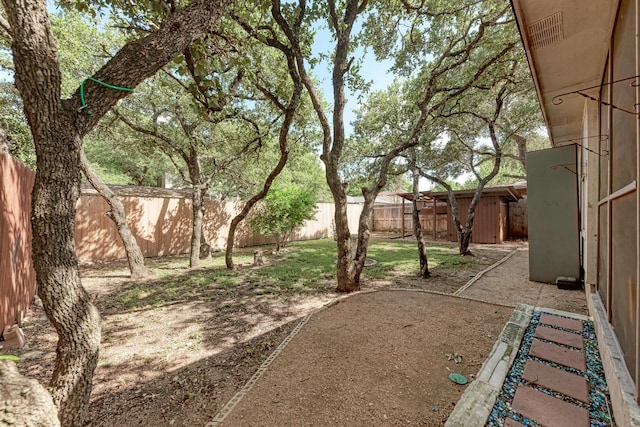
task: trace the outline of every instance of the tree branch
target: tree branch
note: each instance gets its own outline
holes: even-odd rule
[[[187,153],[183,150],[180,147],[176,142],[161,133],[155,127],[154,130],[150,130],[135,124],[123,115],[119,113],[118,109],[113,109],[113,112],[119,120],[126,124],[129,128],[135,131],[144,135],[150,136],[157,140],[159,140],[163,142],[180,156],[185,162],[187,165],[189,162],[189,157]],[[157,122],[157,114],[154,118],[154,124],[158,123]]]
[[[0,16],[0,37],[6,38],[7,40],[11,41],[12,37],[12,34],[11,27],[8,21],[2,16]]]
[[[231,0],[196,0],[163,21],[162,25],[145,37],[131,41],[122,47],[118,53],[91,77],[117,87],[134,88],[141,82],[152,75],[184,50],[192,42],[218,24],[220,17]],[[77,121],[81,135],[86,134],[118,101],[126,96],[128,92],[114,90],[92,82],[87,82],[84,89],[85,98],[92,111],[91,115],[83,114],[78,116]],[[80,87],[70,99],[63,101],[66,108],[76,111],[80,106]]]

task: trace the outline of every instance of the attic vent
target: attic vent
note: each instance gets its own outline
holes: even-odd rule
[[[563,126],[568,124],[568,118],[566,117],[562,117],[551,121],[550,124],[553,127]]]
[[[533,51],[559,42],[564,39],[563,29],[562,12],[558,12],[528,26],[528,38],[530,42],[530,46]]]

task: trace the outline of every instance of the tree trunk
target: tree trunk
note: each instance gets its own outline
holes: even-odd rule
[[[0,425],[9,426],[54,427],[60,426],[56,408],[49,392],[36,381],[28,379],[20,374],[14,362],[0,360],[0,384],[2,384],[2,391],[0,395]]]
[[[234,217],[231,222],[229,228],[225,257],[226,267],[230,270],[236,269],[233,260],[233,250],[236,230],[241,221],[245,219],[255,205],[266,196],[274,180],[281,172],[285,166],[289,155],[287,138],[294,114],[299,104],[302,86],[297,84],[293,95],[290,101],[290,107],[287,111],[280,132],[279,141],[280,157],[278,162],[266,179],[260,192],[253,196],[250,200],[246,202],[241,212]]]
[[[61,424],[67,426],[83,426],[92,386],[93,373],[97,363],[101,334],[99,313],[81,283],[75,249],[75,227],[76,203],[79,196],[81,176],[80,165],[81,134],[79,130],[77,106],[67,101],[61,101],[59,92],[61,79],[56,52],[48,21],[46,2],[2,1],[12,28],[12,48],[14,60],[16,86],[20,93],[33,138],[37,155],[35,180],[32,195],[32,250],[38,290],[45,312],[58,333],[57,355],[50,384],[53,401],[58,408]]]
[[[448,196],[452,210],[452,216],[454,221],[454,225],[457,232],[459,255],[465,256],[472,255],[471,251],[469,250],[469,246],[471,238],[473,219],[475,204],[471,202],[467,215],[466,227],[463,227],[460,218],[459,209],[455,195],[452,188],[447,185]]]
[[[350,63],[347,59],[350,53],[351,31],[360,11],[361,3],[357,0],[348,0],[344,6],[344,16],[332,21],[337,41],[334,56],[332,75],[333,97],[333,142],[329,129],[328,122],[323,123],[324,138],[322,159],[325,164],[325,176],[333,196],[335,205],[335,222],[337,242],[337,266],[336,270],[337,284],[336,292],[352,292],[360,289],[360,276],[364,263],[364,259],[358,259],[354,250],[348,224],[346,189],[347,184],[342,182],[339,171],[339,163],[346,140],[345,135],[344,112],[347,100],[345,94],[345,79]],[[325,121],[321,107],[314,106],[322,121]],[[366,246],[363,250],[366,257]]]
[[[46,314],[58,332],[57,358],[50,383],[54,403],[58,406],[61,423],[66,426],[83,426],[92,386],[93,373],[97,363],[101,334],[99,313],[81,283],[75,251],[74,223],[80,186],[80,136],[73,133],[73,113],[58,112],[57,117],[50,117],[45,135],[33,135],[38,155],[32,203],[33,256],[38,286],[38,294],[42,300]]]
[[[241,212],[233,218],[229,228],[225,258],[227,269],[231,270],[235,268],[232,257],[236,230],[239,223],[245,219],[254,205],[266,196],[274,180],[282,171],[286,164],[289,155],[288,138],[294,117],[300,104],[302,92],[304,88],[295,54],[292,49],[272,40],[269,44],[282,51],[287,59],[288,72],[293,86],[293,90],[285,105],[275,102],[279,109],[283,112],[284,118],[280,128],[278,139],[280,156],[278,162],[267,177],[260,192],[253,196],[244,206]],[[279,12],[279,8],[274,6],[271,11],[279,26],[289,26]],[[299,20],[294,28],[289,27],[287,33],[295,39],[299,40],[300,27],[303,20]]]
[[[354,250],[348,223],[346,196],[344,193],[339,195],[334,195],[335,207],[335,217],[334,215],[337,249],[337,260],[336,273],[337,283],[336,292],[351,292],[360,290],[360,281],[361,269],[359,272],[356,265]],[[327,174],[328,183],[333,176]]]
[[[266,196],[274,180],[280,173],[283,169],[288,159],[287,136],[281,136],[280,143],[280,158],[278,163],[271,172],[265,181],[262,190],[246,202],[241,212],[234,217],[231,222],[229,228],[225,257],[226,267],[230,270],[236,269],[233,260],[233,250],[236,230],[238,226],[247,216],[255,205]],[[286,134],[288,134],[288,127],[291,124],[288,121]]]
[[[391,162],[403,151],[418,144],[420,131],[429,115],[426,109],[421,108],[421,114],[416,122],[410,138],[391,149],[381,159],[376,181],[371,187],[362,189],[365,202],[359,219],[357,244],[354,251],[349,230],[346,203],[346,183],[342,182],[340,172],[340,161],[346,140],[345,135],[344,112],[347,100],[345,94],[345,78],[351,66],[350,51],[351,32],[358,15],[364,12],[368,3],[367,1],[349,0],[342,3],[344,7],[344,17],[337,17],[334,3],[329,6],[333,9],[330,22],[336,35],[337,42],[333,58],[334,62],[332,76],[334,102],[333,107],[333,122],[331,127],[325,114],[321,103],[316,94],[313,82],[305,75],[304,81],[323,129],[323,150],[321,158],[325,165],[325,175],[333,196],[335,205],[335,227],[338,257],[337,268],[337,292],[352,292],[360,289],[360,277],[365,263],[370,233],[369,227],[374,201],[381,190],[386,185],[388,172]]]
[[[496,152],[496,156],[494,160],[494,169],[485,177],[480,179],[478,186],[475,191],[467,212],[466,222],[464,228],[460,223],[456,205],[454,212],[456,216],[456,226],[458,230],[459,252],[462,256],[473,255],[469,249],[472,233],[472,229],[477,205],[482,195],[483,190],[488,182],[496,176],[499,171],[502,153],[495,134],[493,122],[488,125],[490,133]],[[455,201],[455,196],[450,191],[450,198]]]
[[[190,268],[197,268],[200,264],[200,249],[203,236],[202,230],[203,226],[204,206],[204,197],[206,193],[206,189],[203,189],[202,186],[194,185],[193,187],[192,204],[192,211],[193,220],[190,256]]]
[[[447,191],[452,213],[452,217],[457,234],[458,246],[460,255],[473,255],[469,249],[474,214],[476,205],[484,185],[477,189],[468,211],[466,227],[463,226],[460,220],[459,209],[453,188],[445,181],[433,175],[431,175],[423,171],[419,171],[421,175],[426,178],[443,186]]]
[[[415,157],[412,157],[410,164],[410,168],[412,168],[413,178],[413,184],[412,189],[413,189],[412,212],[414,234],[416,238],[418,249],[420,268],[420,278],[429,278],[430,274],[428,266],[428,261],[427,252],[419,216],[418,204],[419,192],[419,181],[420,175],[415,163]],[[435,220],[433,226],[436,226]]]
[[[470,229],[465,228],[458,231],[459,251],[459,255],[466,256],[473,255],[469,248],[472,233]]]
[[[359,219],[357,240],[354,248],[349,231],[346,196],[334,199],[341,202],[336,204],[336,214],[335,218],[338,249],[337,275],[338,281],[336,292],[351,292],[360,290],[360,280],[365,264],[370,236],[370,224],[375,200],[380,189],[385,185],[379,182],[372,190],[363,189],[362,193],[365,199]]]
[[[211,255],[212,249],[211,247],[205,239],[204,237],[204,233],[201,233],[200,250],[199,248],[200,255],[200,259],[205,259],[210,257]]]
[[[452,211],[452,217],[457,234],[459,251],[459,255],[471,255],[469,248],[471,237],[473,218],[474,213],[471,207],[475,208],[475,204],[471,203],[468,213],[467,222],[467,227],[463,227],[460,218],[459,207],[452,187],[444,181],[440,180],[435,180],[447,189],[449,201]],[[471,223],[469,220],[471,217]]]
[[[325,175],[335,203],[334,232],[337,248],[337,258],[336,275],[338,292],[352,292],[360,289],[360,277],[366,259],[367,247],[370,235],[369,226],[373,204],[376,196],[386,183],[388,169],[391,162],[400,152],[418,143],[417,131],[409,141],[399,145],[384,156],[376,184],[370,190],[362,189],[365,200],[359,224],[357,245],[354,251],[348,224],[346,194],[347,183],[343,183],[340,176],[340,160],[345,144],[344,110],[347,102],[345,95],[345,78],[351,66],[350,53],[351,32],[358,15],[366,10],[369,1],[349,0],[341,3],[340,9],[344,11],[344,16],[339,16],[335,2],[329,2],[331,19],[329,21],[337,41],[333,57],[332,83],[333,89],[333,121],[332,125],[324,111],[323,103],[317,93],[314,82],[306,72],[299,42],[299,37],[294,37],[291,31],[284,31],[296,50],[296,61],[300,64],[299,68],[303,82],[309,94],[323,132],[323,145],[321,159],[325,165]],[[428,114],[424,111],[417,123],[422,126]],[[274,15],[281,23],[284,17]],[[278,12],[277,8],[271,10]]]
[[[119,234],[123,242],[130,270],[131,278],[136,279],[151,276],[155,273],[144,265],[144,257],[135,239],[128,226],[124,207],[122,203],[109,187],[103,183],[91,166],[82,148],[80,154],[81,167],[88,181],[93,187],[106,201],[110,207],[110,211],[107,215],[113,220],[116,225]]]
[[[232,220],[230,224],[227,238],[227,242],[225,254],[225,260],[226,266],[228,270],[234,270],[236,267],[233,261],[233,250],[235,242],[235,235],[237,227],[241,220],[240,216],[235,216]]]
[[[527,150],[527,139],[520,135],[514,133],[513,138],[517,144],[518,152],[518,158],[525,171],[527,170],[527,164],[526,160]]]

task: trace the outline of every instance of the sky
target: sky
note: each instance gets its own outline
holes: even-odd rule
[[[371,82],[370,91],[377,91],[386,89],[393,81],[395,77],[390,70],[393,64],[391,60],[378,61],[372,52],[364,53],[361,49],[358,53],[363,57],[362,70],[364,79]],[[319,90],[332,105],[333,99],[333,90],[331,78],[331,64],[324,62],[314,68],[313,73],[321,82]],[[331,38],[331,33],[326,29],[319,29],[312,50],[313,55],[332,52],[335,48],[335,42]],[[352,93],[347,92],[347,103],[344,116],[345,124],[345,131],[347,138],[352,133],[353,127],[351,123],[356,119],[356,112],[358,108],[358,102],[357,95]],[[425,191],[432,188],[431,182],[421,177],[419,185],[419,191]]]
[[[360,49],[355,53],[356,59],[362,58],[362,76],[366,82],[371,82],[370,91],[383,90],[393,82],[394,76],[390,70],[393,62],[389,60],[381,61],[377,61],[373,53],[369,52],[365,53],[363,49]],[[333,103],[333,91],[331,79],[331,65],[328,61],[324,61],[316,66],[313,70],[314,76],[320,80],[319,90],[324,96],[331,106]],[[326,28],[318,28],[312,51],[315,56],[320,53],[329,54],[335,49],[335,43],[332,39],[330,31]],[[357,94],[351,93],[346,87],[347,93],[347,103],[344,116],[346,136],[350,136],[353,131],[353,127],[351,123],[356,119],[356,111],[358,108],[358,98]],[[48,9],[52,11],[58,10],[55,4],[52,0],[47,0]],[[12,76],[0,74],[0,79],[5,80],[12,79]],[[353,33],[356,34],[359,30],[359,26],[357,22]],[[420,187],[425,187],[422,183]]]
[[[394,75],[389,71],[393,63],[389,60],[378,62],[371,51],[365,54],[361,48],[356,54],[356,59],[360,58],[364,53],[362,70],[363,76],[366,81],[371,81],[371,91],[382,90],[388,87],[394,81]],[[333,100],[333,89],[331,79],[331,64],[325,61],[314,68],[313,72],[315,76],[321,80],[320,90],[332,106]],[[335,48],[335,42],[331,38],[330,30],[326,29],[318,29],[312,51],[314,56],[320,53],[331,53]],[[347,104],[345,110],[345,129],[348,137],[352,131],[351,122],[355,120],[356,116],[355,110],[358,108],[358,102],[357,95],[352,93],[347,92]]]

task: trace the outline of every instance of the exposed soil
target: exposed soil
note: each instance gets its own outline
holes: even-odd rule
[[[421,292],[403,291],[381,291],[352,296],[338,304],[316,313],[222,424],[228,426],[442,426],[466,386],[456,384],[448,378],[451,373],[461,373],[471,380],[480,368],[512,311],[508,308],[457,298]]]
[[[527,247],[521,243],[509,243],[501,245],[471,245],[473,255],[469,256],[474,265],[464,265],[459,268],[433,268],[430,270],[431,276],[428,280],[424,280],[412,275],[402,274],[391,275],[383,280],[379,280],[372,286],[377,288],[381,286],[392,288],[413,289],[419,289],[452,294],[462,287],[478,273],[491,266],[519,247]]]
[[[232,412],[225,425],[442,425],[464,388],[449,381],[448,372],[458,371],[470,377],[478,371],[512,309],[496,305],[421,292],[383,291],[389,288],[408,288],[453,293],[479,272],[517,248],[519,244],[473,246],[476,262],[464,268],[432,269],[433,277],[427,281],[392,273],[382,281],[364,281],[363,289],[381,291],[350,296],[338,304],[315,313],[241,404]],[[141,309],[128,309],[114,302],[114,291],[132,285],[122,264],[84,266],[83,281],[103,315],[103,340],[89,414],[91,426],[183,426],[206,425],[248,380],[305,315],[341,297],[333,291],[334,284],[328,279],[326,287],[312,295],[262,293],[252,284],[244,283],[205,294],[183,289],[168,302]],[[34,305],[23,329],[29,343],[17,353],[23,359],[18,365],[23,373],[46,384],[54,366],[56,334],[41,310]],[[515,279],[526,273],[518,266],[503,273]],[[452,360],[456,354],[462,355],[462,363]],[[272,372],[280,372],[279,377],[269,379]]]

